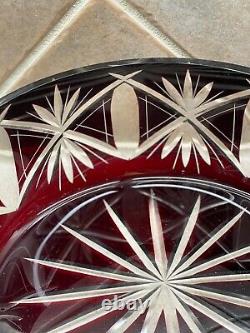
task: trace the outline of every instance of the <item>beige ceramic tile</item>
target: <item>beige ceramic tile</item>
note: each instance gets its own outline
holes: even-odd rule
[[[22,0],[1,0],[0,21],[0,40],[1,44],[0,55],[0,81],[3,81],[15,67],[26,55],[30,50],[51,28],[67,10],[73,0]]]
[[[44,57],[31,69],[27,73],[23,79],[18,83],[17,87],[50,75],[67,70],[91,64],[115,60],[142,57],[156,57],[169,56],[169,53],[164,49],[147,34],[138,28],[127,16],[104,0],[98,0],[91,3],[85,10],[76,22],[64,32]]]
[[[135,5],[150,21],[155,23],[161,30],[168,34],[180,44],[195,57],[232,62],[240,64],[250,65],[250,0],[157,0],[129,0],[129,2]]]

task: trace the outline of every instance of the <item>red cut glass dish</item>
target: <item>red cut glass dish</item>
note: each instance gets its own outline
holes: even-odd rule
[[[148,59],[110,63],[74,70],[44,79],[0,99],[0,332],[46,333],[51,332],[123,333],[183,333],[194,332],[221,333],[228,332],[241,333],[250,331],[250,134],[250,70],[236,65],[196,60]]]

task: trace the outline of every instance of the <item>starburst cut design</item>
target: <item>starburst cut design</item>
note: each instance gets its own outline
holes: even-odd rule
[[[180,92],[165,78],[162,79],[164,86],[170,97],[170,98],[185,110],[185,112],[193,114],[199,113],[202,106],[203,106],[210,101],[206,101],[211,91],[213,86],[213,82],[211,82],[206,85],[197,92],[195,88],[193,91],[193,84],[191,76],[189,70],[187,70],[185,77],[183,89],[179,86]]]
[[[66,132],[65,123],[69,118],[77,109],[77,101],[80,92],[80,88],[73,94],[69,100],[67,99],[63,105],[61,94],[57,86],[55,86],[54,95],[54,103],[53,107],[47,99],[50,110],[37,105],[33,105],[39,119],[43,121],[48,126],[48,130],[55,135],[61,134],[61,136],[54,146],[47,161],[48,162],[47,173],[47,179],[50,184],[57,160],[59,159],[59,165],[62,166],[66,176],[69,182],[73,183],[74,177],[73,166],[75,166],[81,177],[85,180],[85,178],[76,161],[80,162],[89,168],[93,168],[93,164],[87,154],[80,146],[72,140],[68,139],[64,136],[64,132]]]
[[[84,85],[75,91],[69,87],[60,91],[56,84],[54,88],[53,102],[46,96],[47,103],[45,107],[33,104],[33,113],[25,112],[22,116],[24,120],[12,118],[12,113],[16,108],[15,103],[7,106],[0,114],[0,162],[1,179],[0,198],[5,207],[0,207],[0,214],[11,212],[18,209],[31,183],[38,177],[36,187],[40,186],[45,169],[48,183],[58,182],[60,191],[64,185],[62,173],[70,183],[74,183],[77,174],[85,181],[90,170],[95,168],[99,161],[108,165],[113,158],[127,161],[146,156],[147,160],[159,149],[161,149],[161,158],[165,159],[172,153],[176,154],[172,167],[176,168],[181,153],[183,168],[188,167],[189,162],[194,161],[198,173],[202,172],[202,161],[212,166],[215,161],[224,170],[226,166],[225,159],[245,177],[250,177],[249,158],[249,132],[250,88],[226,94],[221,90],[219,81],[200,84],[200,76],[187,69],[182,85],[176,72],[177,82],[171,82],[165,77],[160,78],[162,85],[154,81],[158,89],[141,81],[142,69],[127,74],[109,73],[115,80],[96,92],[96,83],[87,91]],[[24,160],[20,137],[33,137],[42,141],[27,164]],[[212,120],[227,113],[233,113],[232,125],[226,120],[227,128],[223,129]],[[15,165],[17,161],[12,146],[12,135],[17,138],[16,144],[22,170],[21,176],[19,176]],[[241,115],[243,115],[240,137],[236,135]],[[145,101],[145,113],[142,117],[141,99]],[[151,113],[157,109],[152,118],[161,122],[151,121]],[[17,131],[9,136],[8,129]],[[27,115],[31,116],[37,120],[33,122]],[[11,186],[11,193],[5,189]],[[10,151],[7,159],[6,151]],[[99,120],[98,128],[95,127]],[[54,175],[58,172],[58,178]],[[141,92],[145,97],[141,97]]]
[[[202,137],[192,125],[187,122],[185,122],[170,134],[164,145],[161,157],[164,158],[180,143],[179,149],[177,154],[177,158],[180,151],[181,150],[183,164],[185,168],[190,161],[192,149],[193,149],[197,162],[197,151],[201,157],[209,166],[211,162],[209,151]],[[182,108],[187,117],[192,116],[196,117],[202,108],[207,106],[205,104],[212,100],[206,101],[213,87],[213,82],[210,82],[197,92],[193,88],[192,80],[189,71],[187,71],[183,85],[183,89],[179,86],[180,92],[166,78],[162,78],[163,84],[169,96],[173,102],[178,104],[178,106]]]
[[[250,253],[250,245],[208,260],[200,264],[195,262],[199,258],[232,229],[240,220],[245,211],[241,211],[214,232],[210,238],[191,253],[186,254],[186,250],[197,222],[201,208],[201,199],[198,197],[185,226],[172,259],[168,258],[164,236],[164,230],[155,194],[151,192],[149,200],[149,222],[153,247],[153,259],[149,256],[134,237],[129,229],[122,221],[110,204],[104,201],[105,208],[110,218],[114,224],[142,264],[143,268],[131,260],[126,260],[89,238],[66,226],[61,226],[64,230],[77,240],[117,264],[124,269],[112,272],[98,269],[92,269],[72,264],[66,264],[62,262],[42,260],[27,258],[30,262],[54,269],[117,281],[123,284],[118,286],[110,285],[89,287],[85,290],[67,291],[59,291],[55,293],[35,297],[31,296],[13,302],[17,304],[52,303],[88,299],[105,296],[118,295],[120,301],[141,300],[146,309],[143,325],[141,332],[156,332],[161,315],[165,318],[165,331],[169,333],[177,333],[181,330],[178,317],[182,318],[191,332],[199,333],[204,331],[202,324],[194,315],[194,310],[214,321],[220,327],[234,333],[242,333],[246,331],[222,315],[211,306],[207,305],[203,300],[212,300],[241,307],[250,308],[250,297],[225,292],[225,291],[206,288],[202,285],[206,284],[217,285],[223,283],[250,281],[250,274],[206,274],[206,272],[230,261]],[[109,311],[100,305],[100,307],[63,324],[49,331],[64,333],[83,326],[105,316],[115,309],[111,307]],[[129,311],[109,328],[108,333],[125,332],[142,315],[142,311]],[[113,304],[117,301],[110,299]],[[198,273],[203,273],[201,277]]]
[[[195,128],[188,123],[185,123],[179,127],[170,134],[163,147],[161,157],[164,158],[169,155],[170,152],[180,143],[179,149],[176,157],[178,157],[181,148],[182,157],[182,161],[185,168],[190,161],[192,149],[193,149],[195,154],[198,168],[198,172],[200,173],[196,150],[204,161],[209,165],[211,164],[211,161],[208,149],[202,137],[195,129]]]

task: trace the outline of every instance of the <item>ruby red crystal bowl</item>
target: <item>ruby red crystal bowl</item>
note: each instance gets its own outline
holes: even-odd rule
[[[45,79],[18,90],[0,100],[0,332],[46,333],[51,332],[123,333],[181,333],[194,332],[221,333],[228,332],[241,333],[250,331],[250,88],[250,72],[247,68],[227,64],[196,60],[146,59],[110,63],[74,70]]]

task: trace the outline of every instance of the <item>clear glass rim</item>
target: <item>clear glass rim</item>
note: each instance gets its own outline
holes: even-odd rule
[[[107,69],[108,70],[112,67],[125,67],[131,65],[188,65],[195,65],[204,67],[208,67],[227,71],[238,72],[244,75],[250,75],[250,67],[240,65],[227,62],[223,62],[210,60],[201,59],[183,58],[162,58],[149,58],[127,59],[115,61],[107,62],[100,63],[73,69],[55,74],[41,79],[29,84],[22,87],[0,98],[0,107],[6,104],[11,103],[12,100],[22,95],[32,91],[40,87],[44,86],[53,82],[55,83],[59,80],[68,79],[77,75],[82,74],[86,74],[91,73],[94,71],[103,70]]]

